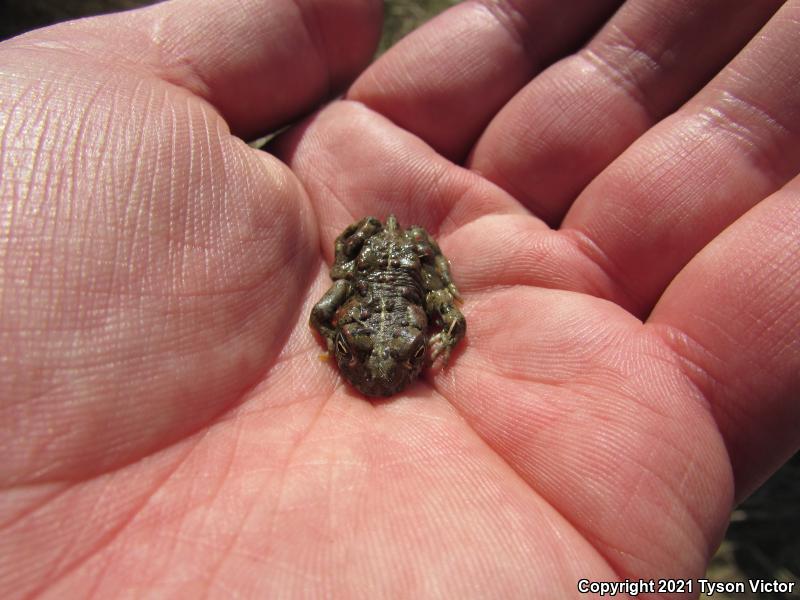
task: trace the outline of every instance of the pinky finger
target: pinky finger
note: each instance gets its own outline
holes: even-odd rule
[[[800,177],[749,211],[721,234],[688,264],[667,289],[651,314],[648,324],[659,329],[680,360],[686,372],[703,394],[726,442],[736,481],[737,498],[741,499],[751,492],[800,446],[800,256]]]

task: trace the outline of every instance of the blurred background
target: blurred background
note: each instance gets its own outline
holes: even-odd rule
[[[706,577],[714,581],[745,581],[752,579],[760,579],[796,582],[794,594],[754,594],[748,588],[744,595],[713,594],[713,598],[721,600],[757,600],[800,599],[800,481],[800,454],[797,454],[760,489],[741,505],[734,510],[726,537],[713,559]],[[0,0],[0,39],[6,39],[28,30],[61,21],[92,15],[129,9],[155,2],[151,0]],[[379,49],[382,53],[402,37],[425,21],[453,4],[457,0],[385,0],[384,32]]]
[[[0,40],[9,38],[26,31],[58,22],[87,16],[120,11],[156,3],[159,0],[0,0]],[[456,3],[457,0],[384,0],[385,16],[384,33],[380,48],[381,52],[390,46],[398,39],[435,14]]]

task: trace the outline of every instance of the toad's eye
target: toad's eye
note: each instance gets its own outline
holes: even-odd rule
[[[420,344],[420,345],[414,354],[414,358],[419,359],[424,355],[425,351],[425,346],[424,344]]]
[[[348,345],[345,340],[341,332],[337,335],[336,342],[336,346],[337,350],[341,355],[346,356],[350,355],[350,350]]]

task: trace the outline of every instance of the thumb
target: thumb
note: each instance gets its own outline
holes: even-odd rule
[[[8,486],[24,482],[80,479],[130,463],[197,430],[240,398],[268,369],[292,325],[316,244],[312,218],[299,185],[286,167],[229,135],[226,121],[241,135],[278,126],[319,102],[369,60],[377,36],[380,12],[376,2],[324,1],[179,0],[136,11],[68,23],[23,35],[0,45],[0,173],[0,220],[6,225],[0,234],[0,443],[5,451],[0,481]]]

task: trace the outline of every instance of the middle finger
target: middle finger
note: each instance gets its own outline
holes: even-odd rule
[[[587,187],[565,217],[561,231],[579,240],[579,244],[608,275],[609,286],[629,298],[625,306],[641,316],[647,314],[667,285],[689,260],[734,221],[792,178],[800,169],[800,64],[797,59],[800,30],[800,1],[786,3],[735,59],[683,108],[646,133]]]
[[[726,0],[631,0],[608,22],[583,51],[553,65],[519,92],[492,121],[473,151],[469,166],[516,197],[539,217],[555,226],[583,188],[607,165],[651,125],[689,97],[721,67],[777,9],[778,1],[731,3]]]

